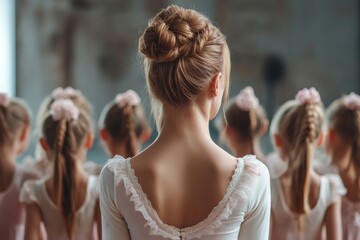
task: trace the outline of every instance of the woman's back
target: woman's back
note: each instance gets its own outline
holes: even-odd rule
[[[116,157],[109,162],[102,172],[100,191],[102,213],[104,217],[103,228],[104,239],[113,239],[117,237],[123,239],[161,239],[165,238],[176,239],[191,239],[195,238],[208,239],[267,239],[268,233],[270,209],[269,211],[270,197],[268,175],[267,168],[253,156],[248,156],[237,159],[237,163],[229,177],[226,188],[218,202],[206,200],[204,196],[211,196],[213,186],[210,181],[206,187],[193,196],[181,187],[167,192],[157,189],[160,193],[154,193],[150,190],[152,195],[158,195],[155,197],[147,196],[147,192],[143,186],[152,184],[147,183],[142,185],[138,177],[141,171],[137,173],[134,169],[136,159],[124,159],[120,157]],[[167,178],[163,181],[171,181],[171,178]],[[158,188],[167,184],[159,184]],[[175,206],[171,206],[174,199]],[[195,179],[201,179],[201,175]],[[163,196],[162,200],[157,196]],[[178,195],[180,200],[175,199]],[[178,223],[185,225],[174,225]]]
[[[166,139],[167,145],[166,150],[161,150],[163,145],[161,140],[153,145],[152,148],[135,157],[132,161],[132,167],[138,176],[138,180],[143,190],[161,218],[167,223],[181,228],[194,225],[207,217],[210,212],[220,201],[224,195],[228,186],[237,164],[236,159],[223,151],[215,144],[207,146],[193,138],[192,144],[187,146],[181,139],[177,138],[177,142]],[[191,214],[184,214],[187,212],[191,212]]]

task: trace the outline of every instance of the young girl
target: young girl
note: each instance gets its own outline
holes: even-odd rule
[[[225,110],[225,116],[227,124],[222,121],[220,128],[224,128],[224,135],[231,150],[237,156],[244,156],[248,154],[255,154],[259,160],[264,161],[264,155],[260,147],[259,138],[266,133],[268,126],[268,121],[263,109],[260,105],[258,99],[255,95],[252,87],[246,87],[232,100]]]
[[[328,109],[327,113],[328,121],[328,131],[326,148],[332,160],[332,163],[336,166],[344,184],[347,190],[347,194],[342,199],[343,240],[360,240],[360,96],[356,94],[352,93],[333,102]]]
[[[162,108],[159,126],[159,135],[152,145],[134,157],[126,159],[115,157],[102,170],[100,186],[100,201],[103,220],[103,239],[195,239],[268,239],[270,211],[270,195],[269,176],[266,167],[253,156],[235,158],[223,150],[212,141],[209,130],[209,121],[215,117],[220,107],[224,95],[226,99],[229,84],[230,62],[229,50],[223,34],[204,16],[195,11],[172,5],[160,11],[149,23],[139,42],[139,49],[145,58],[145,72],[151,96]]]
[[[90,148],[92,143],[91,130],[91,120],[87,114],[79,110],[71,100],[67,99],[59,99],[54,101],[48,114],[43,123],[42,132],[43,136],[40,140],[41,145],[44,149],[48,158],[53,164],[53,176],[35,181],[29,181],[25,183],[21,191],[20,197],[21,201],[26,203],[26,209],[27,213],[26,224],[25,239],[40,239],[40,223],[43,222],[47,233],[48,239],[94,239],[93,232],[94,223],[99,224],[98,194],[97,185],[97,178],[86,174],[82,167],[83,162],[86,158],[86,152]]]
[[[86,113],[91,117],[93,116],[93,112],[92,107],[90,103],[86,97],[78,90],[71,87],[61,88],[63,87],[58,87],[51,92],[42,102],[39,109],[37,114],[36,129],[39,135],[41,135],[41,130],[44,121],[47,116],[53,102],[57,99],[68,99],[72,100],[75,105],[80,109]],[[39,141],[35,149],[35,159],[28,158],[23,164],[30,169],[35,172],[40,176],[47,176],[51,175],[52,171],[51,163],[47,160],[46,153],[40,145]],[[90,170],[87,172],[91,172],[98,171],[95,169],[101,168],[89,161],[87,161],[83,164]]]
[[[274,117],[272,124],[274,142],[280,157],[287,165],[286,171],[278,178],[272,179],[272,239],[303,239],[316,240],[320,239],[337,240],[342,238],[340,213],[341,195],[344,194],[344,189],[341,184],[341,180],[335,175],[329,175],[319,176],[312,168],[313,151],[316,146],[321,144],[322,138],[323,112],[321,101],[318,92],[313,88],[309,89],[304,89],[296,94],[296,100],[289,101],[282,105]],[[323,230],[326,230],[326,237],[322,235]]]
[[[27,105],[21,100],[17,98],[13,98],[9,99],[7,95],[3,93],[0,93],[0,211],[1,215],[0,220],[0,238],[10,240],[23,239],[24,235],[25,210],[23,206],[19,201],[19,194],[21,186],[25,180],[33,178],[35,177],[27,171],[20,165],[16,164],[16,158],[22,154],[28,146],[28,142],[30,129],[30,114]]]
[[[106,105],[101,113],[99,122],[100,130],[100,137],[104,144],[107,153],[112,157],[116,155],[120,155],[126,158],[135,156],[139,152],[141,144],[147,141],[151,134],[151,130],[146,119],[140,102],[140,98],[137,93],[132,90],[125,91],[127,92],[116,95],[115,99]]]

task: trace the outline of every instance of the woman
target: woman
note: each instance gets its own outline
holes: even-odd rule
[[[228,154],[212,141],[209,131],[209,120],[213,119],[218,112],[223,98],[227,97],[229,83],[230,61],[229,52],[224,35],[204,16],[195,11],[172,5],[161,11],[150,21],[139,41],[139,50],[145,58],[145,72],[148,86],[153,102],[154,112],[158,112],[161,117],[157,119],[160,134],[151,146],[135,157],[126,159],[115,157],[104,168],[101,175],[100,192],[100,203],[102,214],[103,239],[182,239],[268,239],[270,208],[270,197],[269,176],[266,167],[253,156],[238,159]]]

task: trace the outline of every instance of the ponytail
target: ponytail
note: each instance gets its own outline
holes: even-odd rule
[[[128,105],[123,109],[124,119],[124,123],[122,126],[124,129],[121,131],[125,133],[125,140],[126,152],[127,156],[125,157],[131,157],[135,156],[138,152],[137,135],[136,137],[135,126],[134,120],[135,122],[133,110],[133,106],[129,105]]]
[[[311,208],[309,198],[310,192],[311,178],[312,160],[314,153],[314,144],[320,135],[322,130],[323,120],[323,111],[320,97],[317,91],[313,88],[309,89],[304,89],[298,92],[296,96],[296,101],[289,101],[282,106],[274,118],[276,126],[272,125],[271,129],[272,133],[276,132],[281,135],[288,144],[285,149],[288,153],[288,167],[287,174],[291,180],[291,201],[290,208],[297,216],[299,233],[301,234],[303,229],[303,216],[310,212]]]
[[[75,206],[73,196],[76,191],[75,178],[75,160],[73,157],[73,152],[74,140],[75,142],[73,131],[70,130],[71,125],[72,124],[64,119],[58,122],[56,133],[57,138],[55,142],[54,151],[55,155],[54,164],[54,175],[53,188],[56,192],[55,191],[56,201],[56,205],[60,208],[64,221],[66,228],[67,235],[69,239],[73,239],[73,235],[75,226]]]
[[[75,220],[76,214],[76,209],[74,197],[78,191],[75,179],[77,171],[76,155],[81,143],[82,143],[92,127],[92,122],[90,118],[86,113],[79,110],[70,99],[58,99],[52,104],[50,112],[44,122],[42,128],[43,135],[45,140],[51,149],[54,155],[53,184],[53,189],[55,192],[55,203],[61,212],[66,230],[67,237],[72,240],[76,226]]]
[[[307,104],[300,106],[300,111],[302,111],[296,125],[299,129],[298,134],[296,138],[293,154],[290,155],[290,160],[289,164],[292,174],[291,179],[292,193],[293,211],[298,214],[307,214],[310,210],[309,200],[310,182],[310,178],[311,162],[313,155],[313,144],[316,138],[316,120],[316,113],[314,104]]]

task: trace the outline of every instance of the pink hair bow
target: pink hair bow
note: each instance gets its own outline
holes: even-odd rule
[[[65,119],[68,121],[73,120],[77,120],[80,112],[77,106],[71,100],[67,99],[56,99],[52,105],[51,106],[50,112],[54,120],[56,121],[60,120]]]
[[[140,99],[139,95],[134,91],[130,89],[130,90],[127,91],[123,93],[117,94],[115,98],[115,103],[121,108],[127,105],[135,106],[139,104],[141,100]]]
[[[314,87],[313,87],[309,89],[305,88],[302,90],[298,91],[295,98],[301,103],[299,104],[315,103],[319,103],[321,100],[319,93]]]
[[[6,93],[0,93],[0,106],[7,107],[9,104],[9,99]]]
[[[71,87],[61,88],[63,87],[59,87],[55,89],[54,89],[51,95],[52,95],[53,98],[57,99],[64,98],[68,98],[72,97],[77,96],[80,94],[80,91],[75,89]]]
[[[352,92],[348,95],[345,96],[343,102],[344,100],[344,103],[345,107],[351,110],[360,110],[360,97],[359,95]]]
[[[259,105],[259,101],[257,97],[255,96],[253,88],[249,86],[240,91],[240,92],[236,97],[235,102],[239,108],[246,111],[250,111],[253,109],[257,108]]]

